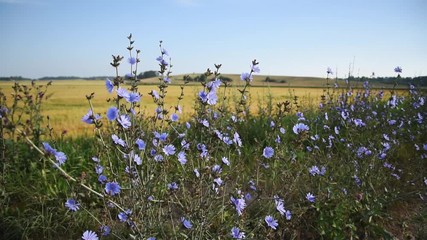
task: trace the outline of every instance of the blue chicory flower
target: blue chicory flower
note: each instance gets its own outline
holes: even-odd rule
[[[127,115],[121,115],[118,119],[118,121],[124,129],[129,129],[127,128],[131,127],[130,117]]]
[[[309,127],[305,124],[301,123],[297,123],[295,126],[294,124],[293,131],[295,134],[300,134],[301,132],[308,131],[309,129]]]
[[[118,116],[119,110],[118,111],[117,107],[110,107],[107,111],[106,115],[108,120],[110,121],[114,121]]]
[[[106,88],[109,93],[112,93],[114,86],[110,79],[107,78],[105,84]]]
[[[170,117],[171,121],[173,122],[177,122],[179,118],[179,116],[175,113],[173,113]]]
[[[244,239],[245,237],[245,233],[241,231],[240,230],[239,228],[235,227],[234,226],[231,230],[231,235],[233,239]]]
[[[270,227],[275,230],[276,230],[278,225],[278,221],[271,216],[269,215],[265,217],[265,221],[269,227]]]
[[[102,117],[98,114],[93,114],[92,110],[89,109],[87,113],[83,116],[81,120],[86,123],[89,124],[93,124],[94,122],[94,120],[98,120]]]
[[[183,217],[181,217],[181,221],[183,225],[186,229],[191,229],[193,226],[191,222],[185,218]]]
[[[239,216],[241,216],[246,206],[246,203],[244,198],[240,198],[236,199],[233,197],[231,197],[231,203],[234,204],[236,210]]]
[[[263,151],[263,156],[268,159],[272,157],[273,157],[274,153],[274,149],[271,147],[265,147]]]
[[[116,182],[108,182],[105,187],[105,189],[106,193],[112,196],[119,194],[121,189],[120,185]]]
[[[315,197],[312,193],[308,192],[306,195],[306,199],[311,202],[314,203],[315,201]]]
[[[176,150],[174,146],[172,144],[168,144],[170,145],[166,145],[163,149],[163,152],[168,156],[174,155]]]
[[[96,233],[90,230],[87,230],[83,233],[82,238],[84,240],[97,240],[99,239]]]
[[[105,225],[104,225],[100,227],[99,230],[100,231],[102,236],[108,236],[110,234],[111,230],[111,228],[109,226]]]
[[[123,147],[127,146],[125,145],[127,144],[123,141],[125,140],[120,139],[117,135],[113,134],[112,137],[112,139],[114,143]]]
[[[137,61],[135,57],[132,57],[128,58],[128,60],[129,64],[134,65]]]
[[[67,201],[65,203],[65,208],[66,206],[69,210],[73,211],[77,211],[79,208],[80,204],[74,199],[67,199]]]
[[[187,163],[186,154],[184,151],[180,151],[178,154],[178,161],[179,161],[181,165],[185,165]]]
[[[139,150],[144,150],[146,146],[145,142],[141,139],[137,138],[139,139],[136,139],[136,144]]]
[[[251,82],[253,79],[251,74],[249,73],[243,72],[245,73],[242,73],[240,77],[242,81]]]

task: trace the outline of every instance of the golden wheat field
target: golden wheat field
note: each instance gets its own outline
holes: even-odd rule
[[[115,97],[115,93],[107,93],[105,86],[105,82],[101,80],[61,80],[59,81],[53,81],[52,85],[48,88],[47,94],[48,98],[42,106],[42,113],[45,117],[49,115],[49,123],[56,133],[60,133],[66,131],[68,136],[75,136],[87,134],[93,130],[93,126],[87,125],[80,120],[86,114],[90,107],[89,103],[85,96],[94,93],[92,104],[95,112],[105,116],[106,110],[113,104],[106,101]],[[310,108],[318,104],[321,96],[324,92],[323,88],[295,87],[284,87],[270,86],[266,85],[262,86],[249,87],[249,101],[251,111],[255,113],[261,108],[265,107],[270,99],[275,103],[281,101],[288,101],[293,102],[294,96],[298,96],[298,104],[304,108]],[[203,87],[197,84],[184,86],[184,99],[179,103],[182,107],[184,113],[180,120],[185,120],[194,110],[194,105],[197,94]],[[142,95],[140,106],[140,111],[148,116],[152,116],[157,105],[153,102],[152,98],[148,93],[152,90],[159,90],[155,84],[139,85],[138,90]],[[172,85],[167,88],[167,94],[165,99],[166,107],[172,110],[178,103],[178,97],[181,93],[181,89],[179,85]],[[238,89],[243,86],[235,85],[226,89],[220,89],[218,98],[222,98],[224,94],[227,96],[229,107],[233,108],[235,103],[240,95]],[[10,103],[12,88],[14,82],[0,82],[0,88],[5,94]],[[37,84],[46,85],[49,81],[37,81]],[[25,84],[30,85],[30,82],[20,82],[20,84]],[[44,124],[47,125],[47,119],[45,118]]]

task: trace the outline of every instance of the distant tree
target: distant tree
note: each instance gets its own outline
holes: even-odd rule
[[[32,79],[21,77],[23,76],[11,76],[9,77],[0,77],[0,81],[21,81],[26,80],[30,80]]]
[[[232,79],[228,77],[222,76],[217,77],[222,81],[225,82],[232,82]]]
[[[146,71],[142,73],[141,72],[138,76],[138,79],[143,79],[155,77],[158,77],[159,75],[158,71],[150,70],[151,71]]]
[[[207,76],[205,74],[201,74],[201,75],[195,77],[194,80],[194,81],[199,82],[205,82],[207,80]]]
[[[282,79],[282,80],[273,79],[268,76],[267,76],[264,81],[267,82],[286,83],[286,80]]]

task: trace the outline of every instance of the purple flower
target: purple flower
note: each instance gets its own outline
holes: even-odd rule
[[[181,217],[181,221],[183,225],[186,229],[191,229],[192,227],[192,223],[188,220],[183,217]]]
[[[246,193],[245,195],[245,199],[248,201],[250,201],[252,199],[252,195],[250,193]]]
[[[167,50],[163,48],[162,49],[161,51],[162,55],[166,55],[169,56],[169,54]]]
[[[132,65],[134,65],[137,61],[135,57],[130,57],[129,59],[128,57],[128,62]]]
[[[154,160],[157,162],[161,162],[165,159],[164,158],[162,155],[158,154],[154,156]]]
[[[220,87],[222,83],[220,79],[216,78],[216,79],[207,83],[208,90],[209,89],[215,89],[215,90],[219,88]]]
[[[229,160],[227,159],[229,158],[223,157],[222,156],[222,161],[225,165],[229,166],[230,164]]]
[[[199,122],[204,126],[208,128],[210,125],[208,120],[206,119],[204,119]]]
[[[167,64],[166,60],[164,60],[163,56],[160,56],[155,59],[162,65],[167,66],[168,66],[168,62]]]
[[[236,131],[233,136],[233,141],[238,147],[242,147],[242,142],[240,136]]]
[[[97,240],[99,239],[96,233],[90,230],[87,230],[83,233],[82,238],[84,240]]]
[[[131,214],[132,214],[132,211],[129,209],[125,210],[124,212],[120,212],[118,215],[118,217],[121,223],[122,222],[126,222]]]
[[[215,173],[221,173],[222,171],[221,167],[220,166],[216,164],[216,166],[215,164],[212,168],[212,172]]]
[[[122,145],[120,146],[124,147],[126,146],[126,142],[125,144],[124,140],[120,139],[117,135],[113,134],[112,137],[113,142],[118,145]]]
[[[197,168],[196,167],[193,171],[196,177],[199,178],[200,176],[200,174]]]
[[[287,220],[291,220],[292,214],[289,210],[285,210],[287,211],[285,212],[286,218]]]
[[[274,153],[274,149],[271,147],[265,147],[263,151],[263,156],[268,159],[272,157],[273,157]]]
[[[217,102],[218,98],[215,90],[214,89],[210,91],[207,95],[207,100],[206,102],[210,105],[215,105]]]
[[[265,217],[265,221],[269,227],[270,227],[275,230],[276,230],[276,229],[278,225],[278,224],[277,220],[272,217],[272,216],[269,215]]]
[[[128,115],[121,115],[118,120],[118,121],[124,129],[128,129],[131,125],[130,118]]]
[[[53,155],[55,155],[56,152],[57,151],[48,144],[50,143],[44,142],[42,143],[46,153]]]
[[[178,121],[179,117],[176,113],[173,113],[170,117],[171,121],[174,122]]]
[[[221,186],[223,182],[223,180],[219,177],[217,178],[216,178],[213,180],[214,182],[215,183],[219,186]]]
[[[137,145],[139,150],[144,150],[146,146],[145,142],[141,139],[138,138],[136,141],[136,145]]]
[[[176,150],[174,146],[171,144],[168,145],[163,148],[163,152],[168,156],[174,155]]]
[[[65,208],[66,206],[69,210],[73,211],[77,211],[79,208],[80,204],[74,199],[67,199],[67,201],[65,203]]]
[[[109,93],[112,93],[114,86],[110,79],[107,78],[105,82],[105,84],[106,88]]]
[[[354,175],[353,178],[356,184],[356,185],[360,187],[362,185],[362,181],[360,179],[357,175]]]
[[[309,168],[309,173],[313,176],[320,174],[320,169],[316,166],[311,166],[313,167]]]
[[[274,197],[276,209],[282,216],[284,215],[286,211],[284,207],[284,200],[280,198],[276,195]]]
[[[324,176],[326,172],[326,168],[323,166],[322,166],[319,174],[323,176]]]
[[[171,182],[173,183],[168,183],[167,186],[169,190],[174,191],[172,190],[177,190],[179,187],[179,185],[175,182]]]
[[[150,94],[155,100],[158,100],[160,98],[159,94],[156,90],[152,90]]]
[[[250,180],[249,183],[250,190],[251,189],[254,191],[258,190],[257,189],[254,181],[252,180]]]
[[[167,137],[168,137],[168,133],[162,133],[154,132],[154,136],[162,142],[166,141]]]
[[[107,114],[107,119],[111,121],[115,120],[118,116],[118,112],[119,112],[117,108],[115,107],[110,107],[107,111],[106,116]]]
[[[139,93],[134,92],[130,92],[132,93],[129,93],[125,96],[124,97],[127,102],[132,103],[136,103],[140,101],[140,97]]]
[[[180,151],[178,154],[178,161],[179,161],[181,165],[185,165],[187,163],[186,154],[184,151]]]
[[[97,164],[95,167],[95,171],[97,174],[98,175],[102,174],[103,170],[104,169],[102,165]]]
[[[163,81],[168,84],[172,83],[171,82],[171,79],[170,78],[166,76],[166,77],[163,78]]]
[[[245,238],[245,233],[240,231],[240,229],[236,227],[233,227],[231,230],[231,235],[233,239],[241,239]]]
[[[207,98],[208,94],[204,91],[200,91],[198,95],[200,100],[204,103],[206,103],[208,99],[208,96]]]
[[[242,198],[236,199],[233,197],[231,197],[231,203],[234,204],[236,210],[239,216],[241,216],[244,209],[245,209],[246,205],[246,203],[244,199]]]
[[[65,153],[61,152],[56,152],[55,154],[55,158],[57,162],[58,165],[60,165],[64,164],[67,159],[67,155],[66,157]]]
[[[251,67],[251,71],[255,73],[259,73],[260,71],[260,67],[259,69],[258,65],[252,65]]]
[[[105,187],[105,189],[106,193],[112,196],[113,196],[120,193],[121,188],[118,183],[114,182],[108,182]]]
[[[100,231],[102,236],[108,236],[110,234],[111,230],[111,228],[109,226],[105,225],[104,225],[100,227],[99,230]]]
[[[141,165],[142,163],[142,161],[139,155],[137,154],[135,155],[134,156],[134,161],[137,165]]]
[[[128,98],[129,96],[129,94],[127,90],[123,88],[119,87],[116,91],[117,91],[117,95],[120,97],[124,98]]]
[[[300,134],[301,132],[308,131],[309,129],[309,127],[305,124],[301,123],[297,123],[293,128],[293,132],[296,134]]]
[[[81,120],[86,123],[89,124],[93,124],[94,122],[94,120],[98,120],[102,117],[98,114],[93,115],[95,114],[93,114],[92,110],[88,110],[88,112],[83,116]]]
[[[242,81],[251,82],[253,79],[251,74],[249,73],[243,72],[245,73],[242,73],[240,77]]]
[[[355,119],[353,120],[355,125],[358,127],[363,127],[367,125],[360,119]]]
[[[104,175],[99,175],[98,180],[101,184],[103,184],[107,181],[107,177]]]
[[[315,197],[312,193],[308,192],[306,195],[306,199],[311,202],[314,203],[315,201]]]

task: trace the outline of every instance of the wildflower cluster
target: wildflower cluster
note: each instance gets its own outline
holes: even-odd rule
[[[410,183],[426,187],[425,159],[418,170],[406,169],[405,162],[417,162],[427,157],[426,122],[427,108],[425,96],[412,87],[409,96],[400,96],[394,92],[386,99],[383,91],[374,94],[367,81],[363,89],[353,89],[349,81],[337,96],[328,95],[329,100],[320,104],[315,115],[299,107],[291,111],[289,102],[280,103],[266,115],[251,115],[248,107],[248,93],[254,74],[260,72],[257,60],[252,61],[249,72],[240,74],[243,86],[239,91],[235,107],[230,106],[225,91],[230,84],[222,80],[219,72],[221,65],[215,65],[215,71],[208,70],[197,94],[196,112],[187,121],[183,120],[180,102],[183,92],[175,105],[165,102],[168,86],[173,83],[171,76],[171,58],[160,41],[160,55],[156,60],[160,66],[158,88],[140,91],[136,72],[139,61],[137,49],[134,55],[132,35],[128,39],[130,73],[124,77],[118,76],[105,82],[106,89],[112,96],[107,113],[97,114],[91,104],[92,95],[88,96],[90,109],[82,119],[85,124],[93,124],[98,142],[91,159],[85,159],[93,166],[86,179],[90,184],[79,183],[96,197],[92,205],[77,193],[70,193],[77,198],[64,199],[69,215],[83,208],[100,214],[95,216],[98,226],[89,226],[82,239],[96,239],[108,235],[146,239],[166,239],[180,237],[199,239],[216,237],[237,239],[250,238],[263,238],[278,239],[287,236],[306,238],[335,238],[368,237],[374,238],[386,233],[385,228],[378,227],[385,215],[384,208],[389,202],[398,199],[401,190]],[[42,144],[47,158],[54,158],[60,171],[67,160],[65,154],[54,149],[47,143]],[[147,92],[157,109],[149,115],[142,113],[141,106],[147,100],[141,92]],[[117,71],[124,57],[114,55],[112,65]],[[314,235],[303,235],[308,226],[317,230]],[[401,157],[405,147],[411,147],[411,155]],[[328,79],[332,71],[327,69]]]

